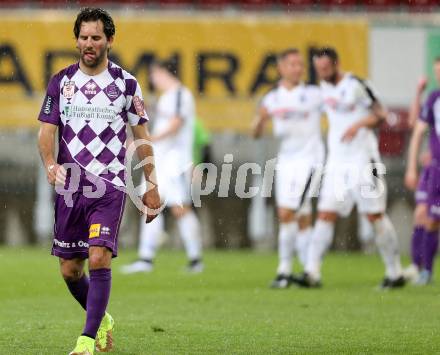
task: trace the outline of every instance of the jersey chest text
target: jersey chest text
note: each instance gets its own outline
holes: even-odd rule
[[[330,92],[324,96],[324,103],[328,109],[328,110],[333,111],[339,113],[348,113],[353,112],[356,108],[356,101],[355,96],[351,90],[345,89],[337,89]]]

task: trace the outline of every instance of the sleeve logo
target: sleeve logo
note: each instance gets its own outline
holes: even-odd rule
[[[51,96],[46,96],[46,100],[44,105],[44,109],[43,110],[44,114],[48,115],[52,112],[53,100]]]
[[[145,117],[145,112],[144,103],[142,99],[138,96],[134,96],[133,99],[133,104],[136,111],[137,115],[141,117]]]
[[[100,235],[101,224],[91,224],[89,231],[89,239],[97,237],[101,236]]]

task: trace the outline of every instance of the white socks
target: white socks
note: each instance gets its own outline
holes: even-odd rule
[[[139,247],[139,255],[140,259],[145,260],[153,260],[155,256],[158,247],[160,236],[164,229],[164,218],[162,214],[159,214],[153,221],[149,223],[145,223],[145,217],[141,218],[140,234]]]
[[[334,231],[334,223],[318,219],[314,227],[309,243],[305,271],[307,273],[315,280],[320,280],[321,274],[320,276],[321,262],[323,257],[325,253],[330,246],[333,239]]]
[[[293,253],[295,246],[295,240],[298,229],[298,225],[296,221],[294,222],[284,223],[280,223],[279,229],[278,242],[278,247],[279,263],[277,271],[277,274],[290,275],[292,272],[292,263]]]
[[[296,239],[295,248],[297,256],[303,267],[305,267],[307,258],[308,248],[311,236],[313,230],[311,226],[306,228],[298,231]]]
[[[398,239],[394,227],[386,214],[380,219],[375,221],[372,225],[374,229],[376,243],[382,257],[386,270],[386,276],[391,279],[394,280],[402,275],[402,269],[400,261]],[[335,224],[318,219],[310,236],[308,243],[307,257],[305,263],[305,272],[309,274],[313,279],[319,280],[321,276],[320,273],[322,259],[325,253],[330,246],[333,238]],[[302,236],[298,235],[298,244],[302,243],[306,244],[305,236],[303,241],[299,241]],[[301,250],[298,246],[300,258],[301,260]]]
[[[177,219],[178,228],[186,250],[187,256],[189,260],[201,259],[202,255],[202,242],[200,234],[200,226],[199,221],[194,211],[189,211],[184,215]]]
[[[398,239],[394,227],[386,214],[382,218],[373,222],[373,226],[375,231],[376,243],[382,257],[386,270],[386,276],[393,280],[401,276],[402,276],[402,268],[400,262]]]
[[[202,248],[202,244],[200,234],[200,226],[197,217],[193,211],[190,211],[183,216],[177,219],[177,225],[181,236],[189,259],[192,260],[201,258]],[[145,223],[144,219],[141,219],[139,250],[139,258],[145,260],[150,260],[154,259],[159,243],[161,234],[164,230],[164,216],[160,213],[153,221],[148,224]]]

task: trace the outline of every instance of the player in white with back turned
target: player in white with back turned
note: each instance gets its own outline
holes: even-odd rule
[[[199,272],[203,271],[202,254],[202,244],[199,220],[192,208],[191,193],[191,184],[195,117],[196,115],[194,98],[190,91],[178,80],[175,69],[172,64],[156,61],[150,67],[150,72],[153,85],[161,94],[158,101],[154,118],[151,138],[156,156],[156,174],[160,185],[159,189],[165,205],[170,208],[172,215],[176,218],[179,231],[189,260],[187,271],[192,272]],[[159,214],[152,224],[141,223],[139,251],[139,260],[123,267],[122,271],[126,273],[141,272],[150,272],[153,268],[153,263],[164,227],[164,214]]]
[[[318,217],[310,241],[305,272],[299,284],[306,287],[320,286],[321,261],[333,238],[335,222],[339,216],[348,216],[355,203],[359,212],[367,216],[374,229],[375,240],[386,268],[386,275],[380,287],[385,288],[402,287],[405,283],[401,268],[397,235],[391,222],[386,214],[386,187],[382,177],[384,165],[378,165],[380,159],[377,140],[373,130],[386,116],[386,112],[370,87],[367,83],[351,74],[340,72],[337,52],[331,48],[323,48],[317,52],[314,58],[314,65],[318,75],[322,81],[321,86],[325,110],[329,121],[328,144],[328,157],[318,205]]]
[[[306,209],[306,218],[310,213],[310,196],[309,191],[315,169],[323,164],[324,154],[324,145],[322,140],[320,128],[321,110],[322,104],[320,91],[318,87],[304,84],[301,80],[304,72],[303,59],[297,49],[287,49],[278,56],[278,68],[281,78],[277,86],[264,96],[255,122],[253,131],[254,137],[261,137],[267,122],[272,118],[274,134],[280,139],[280,145],[277,162],[275,186],[276,190],[276,202],[278,209],[279,228],[278,243],[279,263],[275,279],[270,286],[274,288],[287,288],[295,279],[292,273],[292,258],[299,233],[298,221],[301,210]],[[304,241],[303,244],[302,250],[306,248]]]

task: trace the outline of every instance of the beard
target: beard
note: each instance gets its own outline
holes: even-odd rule
[[[336,70],[334,73],[327,78],[324,80],[333,84],[336,84],[338,77],[338,73]]]
[[[106,50],[106,49],[102,50],[102,52],[98,53],[94,51],[88,50],[87,49],[82,51],[81,56],[81,60],[84,65],[89,68],[95,68],[97,67],[105,60],[107,51]],[[87,59],[87,55],[90,53],[94,55],[95,56],[91,59]]]

